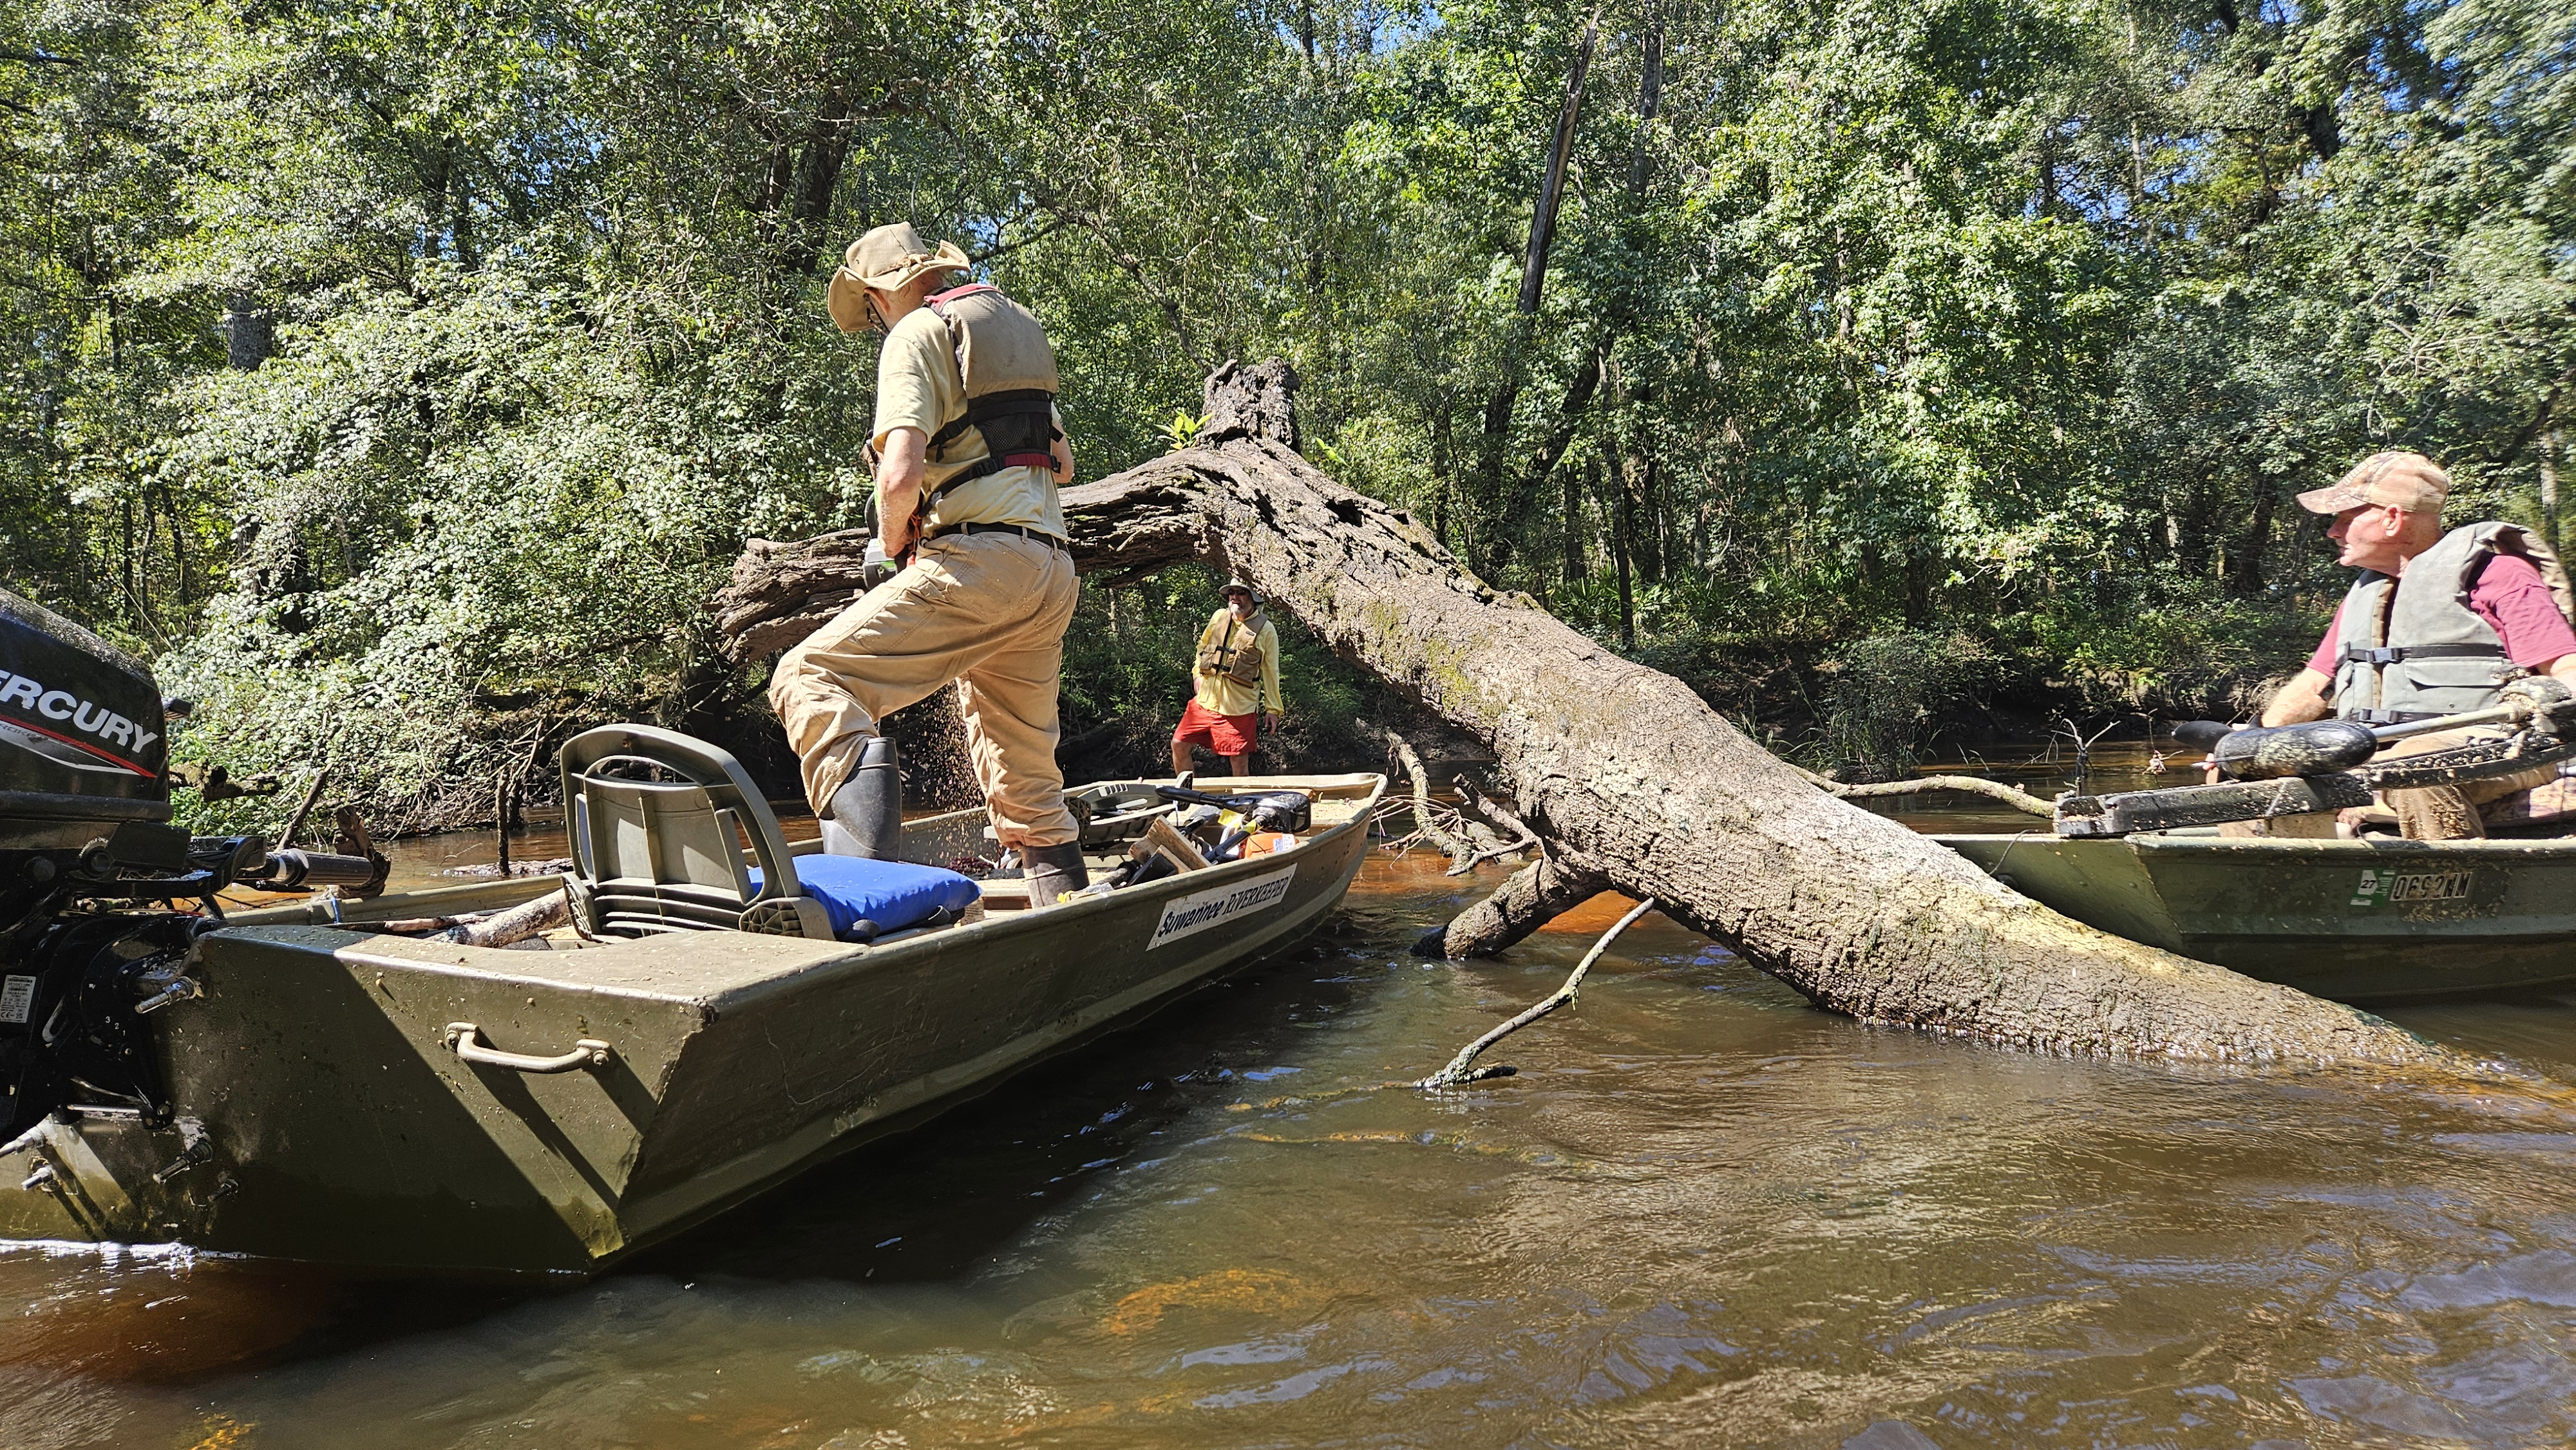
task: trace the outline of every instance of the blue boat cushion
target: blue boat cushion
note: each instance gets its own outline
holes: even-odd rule
[[[823,854],[795,856],[792,864],[805,894],[823,904],[835,937],[849,941],[854,925],[864,917],[881,932],[894,932],[916,924],[942,909],[961,910],[979,898],[981,888],[970,878],[951,870],[903,862]],[[762,885],[762,872],[754,866],[749,875],[756,890]]]

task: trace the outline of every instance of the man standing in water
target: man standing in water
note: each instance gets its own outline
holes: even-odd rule
[[[806,793],[834,853],[891,859],[899,842],[901,797],[895,747],[878,733],[881,718],[955,682],[972,760],[1000,843],[1019,852],[1034,906],[1087,884],[1077,823],[1065,804],[1056,754],[1062,639],[1079,594],[1057,490],[1074,466],[1053,402],[1058,381],[1051,347],[1035,317],[987,285],[946,286],[969,262],[952,242],[931,250],[908,222],[875,228],[849,247],[829,286],[828,310],[843,332],[882,331],[872,440],[880,542],[904,567],[780,659],[768,694],[799,757]]]
[[[1284,712],[1279,679],[1279,645],[1275,627],[1265,618],[1257,592],[1238,578],[1224,585],[1225,606],[1217,610],[1203,630],[1194,662],[1194,694],[1170,743],[1175,777],[1191,770],[1193,745],[1206,744],[1227,761],[1233,776],[1248,776],[1259,729],[1264,720],[1275,730]]]

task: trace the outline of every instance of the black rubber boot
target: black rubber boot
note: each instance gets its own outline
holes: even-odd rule
[[[821,822],[824,850],[829,854],[885,860],[899,859],[901,838],[901,791],[897,747],[892,740],[876,735],[864,741],[853,777],[832,796],[826,818]]]
[[[1035,847],[1024,845],[1019,848],[1024,880],[1027,884],[1030,906],[1035,907],[1054,905],[1064,893],[1081,889],[1089,884],[1087,864],[1078,841],[1051,846]]]

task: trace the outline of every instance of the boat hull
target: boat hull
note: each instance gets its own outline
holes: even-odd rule
[[[194,971],[204,996],[164,1012],[158,1042],[179,1119],[155,1130],[130,1114],[81,1112],[0,1153],[0,1185],[46,1170],[37,1188],[0,1187],[0,1238],[186,1243],[206,1250],[402,1269],[585,1273],[721,1211],[824,1159],[911,1124],[1300,936],[1337,907],[1367,852],[1367,818],[1384,781],[1337,777],[1360,797],[1293,853],[1235,862],[1136,888],[865,946],[736,933],[673,934],[566,953],[476,949],[311,922],[240,925],[202,938]],[[581,1040],[606,1044],[603,1061],[549,1073],[465,1061],[451,1043],[460,1022],[493,1050],[550,1056]],[[380,921],[509,896],[499,884],[368,903]],[[921,822],[920,845],[942,850],[969,822]]]
[[[1935,837],[2016,889],[2066,915],[2118,935],[2319,995],[2354,1003],[2392,1002],[2539,988],[2576,982],[2576,841],[2271,840],[2143,833],[2112,839],[2066,839],[2034,835],[1948,835]]]

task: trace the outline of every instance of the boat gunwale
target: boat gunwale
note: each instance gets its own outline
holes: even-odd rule
[[[1357,772],[1339,776],[1250,778],[1278,783],[1297,780],[1365,788],[1348,819],[1307,835],[1292,851],[1240,858],[1150,882],[1144,888],[1110,892],[1048,907],[989,912],[980,919],[928,931],[908,932],[890,943],[856,943],[749,932],[672,932],[585,946],[581,950],[532,954],[574,970],[562,974],[530,972],[529,954],[504,947],[480,947],[368,929],[400,916],[383,908],[457,893],[498,892],[502,882],[476,882],[372,898],[366,904],[377,921],[314,921],[324,903],[303,903],[263,909],[260,920],[232,919],[217,933],[282,949],[327,951],[350,965],[394,966],[406,971],[721,1010],[747,1006],[773,993],[808,986],[815,974],[835,969],[902,968],[919,957],[1007,941],[1025,934],[1077,927],[1093,916],[1250,876],[1284,860],[1291,865],[1352,829],[1365,830],[1389,785],[1384,773]],[[739,950],[788,953],[809,958],[713,990],[693,993],[631,985],[577,972],[584,960],[605,967],[609,959],[592,955],[672,940]],[[569,877],[521,877],[531,888],[519,901],[535,900]],[[263,928],[332,932],[346,942],[271,936]],[[986,812],[981,807],[920,819],[939,822]],[[393,944],[412,946],[422,954],[386,948]]]
[[[2201,851],[2293,857],[2495,855],[2510,857],[2576,858],[2576,836],[2548,838],[2485,838],[2432,842],[2389,837],[2354,839],[2182,836],[2150,831],[2117,837],[2064,837],[2036,830],[2019,832],[1926,832],[1926,838],[1946,846],[1953,841],[2079,843],[2087,848],[2124,844],[2143,854],[2187,854]]]

